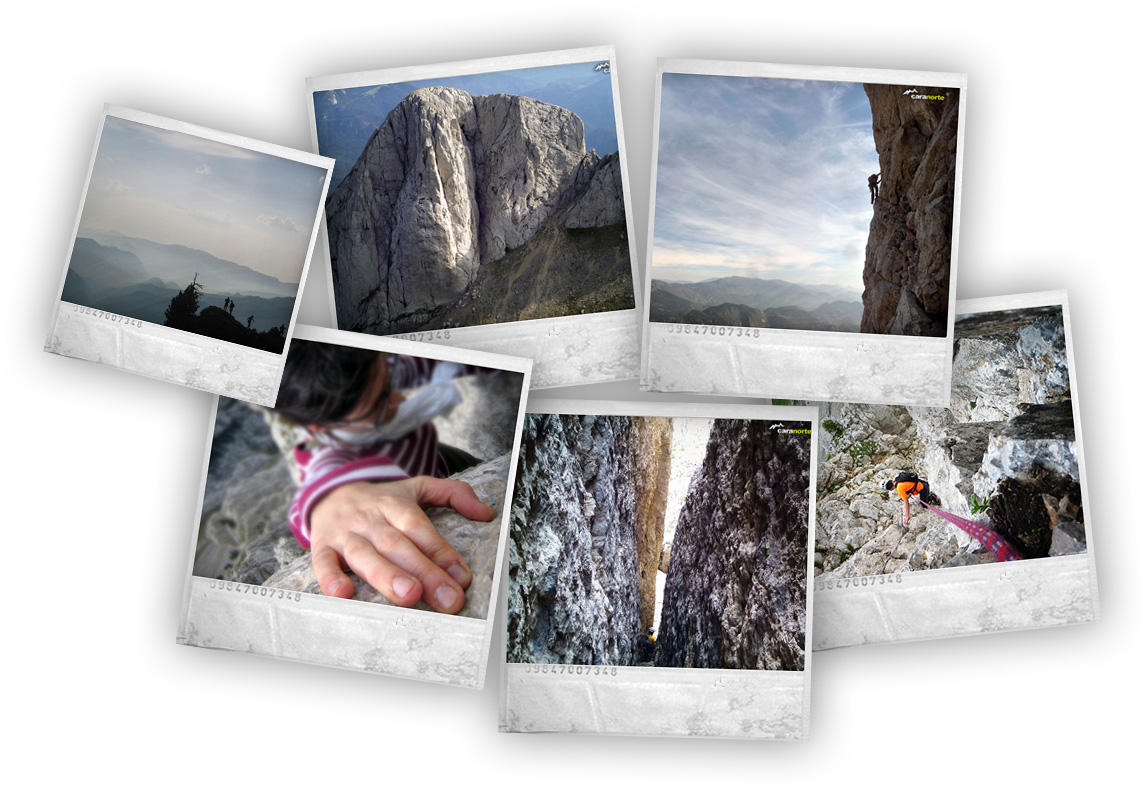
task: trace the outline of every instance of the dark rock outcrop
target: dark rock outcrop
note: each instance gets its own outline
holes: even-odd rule
[[[657,566],[660,559],[673,427],[670,419],[623,416],[527,415],[510,519],[507,658],[510,662],[629,665],[636,662],[644,630],[652,623]]]
[[[915,86],[864,84],[873,115],[873,132],[882,178],[869,231],[863,276],[864,282],[862,332],[882,334],[944,336],[947,330],[956,165],[956,151],[960,95],[958,88],[921,88],[923,94],[942,96],[943,100],[914,99],[905,93]]]
[[[414,91],[390,112],[344,180],[327,200],[327,217],[339,327],[373,334],[399,332],[464,320],[466,324],[551,316],[554,309],[566,314],[608,301],[613,309],[633,306],[619,162],[615,153],[602,158],[585,148],[583,122],[570,110],[521,96],[504,95],[472,96],[455,88],[431,87]],[[536,271],[537,253],[524,252],[496,273],[486,270],[491,264],[537,239],[548,255],[558,250],[566,258],[547,272],[554,295],[532,286],[545,277]],[[612,305],[614,280],[622,278],[629,305]],[[519,301],[506,302],[506,291],[526,291]],[[480,307],[487,301],[498,301],[494,315]],[[464,315],[453,314],[462,304],[471,307]],[[591,297],[596,289],[608,290],[607,296]]]
[[[657,641],[656,662],[657,666],[802,670],[805,650],[810,448],[810,434],[781,434],[767,422],[718,419],[713,424],[704,462],[693,479],[674,536]]]

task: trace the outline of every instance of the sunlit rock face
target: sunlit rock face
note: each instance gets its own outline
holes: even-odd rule
[[[547,256],[586,253],[587,240],[570,237],[568,231],[625,223],[619,164],[616,153],[603,157],[585,149],[583,122],[574,112],[526,97],[501,94],[475,97],[455,88],[427,87],[413,92],[390,112],[344,180],[327,200],[327,216],[338,324],[343,329],[379,334],[411,330],[445,320],[444,315],[465,292],[474,297],[481,269],[551,229],[544,245]],[[504,296],[507,287],[490,287],[484,297]],[[501,308],[522,311],[527,306],[501,303]],[[520,314],[505,313],[502,319],[521,319]]]

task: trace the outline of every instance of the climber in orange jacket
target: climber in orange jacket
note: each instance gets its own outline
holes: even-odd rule
[[[923,480],[914,472],[906,471],[899,473],[895,478],[886,482],[885,489],[889,491],[894,489],[904,501],[905,508],[904,529],[909,524],[909,498],[913,495],[917,495],[922,502],[934,505],[939,505],[938,498],[931,493],[928,482]]]

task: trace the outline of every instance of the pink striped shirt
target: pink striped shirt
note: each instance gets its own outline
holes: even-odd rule
[[[303,478],[289,510],[289,521],[292,532],[303,547],[310,549],[310,513],[323,496],[339,486],[358,481],[376,482],[398,480],[419,475],[428,475],[443,478],[449,475],[445,463],[439,456],[437,431],[431,423],[427,423],[400,439],[363,449],[351,446],[319,446],[311,450],[298,446],[294,452]],[[392,389],[401,390],[415,387],[428,382],[437,361],[411,356],[390,356]],[[476,367],[466,367],[466,372],[476,371]]]

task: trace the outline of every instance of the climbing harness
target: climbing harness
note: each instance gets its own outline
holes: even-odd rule
[[[1000,562],[1019,560],[1023,559],[1022,555],[995,531],[983,525],[960,517],[929,505],[921,500],[920,502],[927,508],[966,532],[973,538],[989,548]]]

